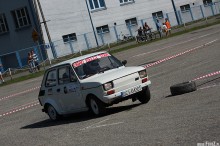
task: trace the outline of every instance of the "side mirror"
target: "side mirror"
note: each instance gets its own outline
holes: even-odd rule
[[[127,60],[123,60],[122,63],[124,66],[127,64]]]

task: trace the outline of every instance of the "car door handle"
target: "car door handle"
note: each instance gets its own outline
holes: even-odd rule
[[[60,92],[60,89],[57,89],[57,92]]]

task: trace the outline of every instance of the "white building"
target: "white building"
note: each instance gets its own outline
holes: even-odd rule
[[[115,42],[120,36],[121,32],[124,34],[135,35],[138,27],[143,25],[144,21],[154,29],[156,29],[155,23],[153,17],[158,17],[162,23],[165,18],[169,18],[172,26],[178,25],[178,21],[176,20],[176,16],[179,17],[179,23],[184,23],[202,18],[202,17],[211,16],[214,10],[214,14],[220,13],[219,11],[219,7],[210,8],[209,5],[216,0],[174,0],[175,9],[178,11],[175,16],[172,0],[86,0],[40,0],[45,17],[48,21],[47,23],[52,40],[54,42],[54,46],[58,56],[60,56],[79,51],[80,50],[84,50],[95,47],[98,45]],[[91,21],[90,19],[88,9],[89,9],[91,16]],[[96,34],[96,38],[93,32],[93,27]],[[44,30],[44,38],[47,38]]]

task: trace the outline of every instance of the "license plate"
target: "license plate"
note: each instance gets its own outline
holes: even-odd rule
[[[121,93],[122,97],[125,97],[131,95],[140,91],[142,91],[142,89],[141,85],[134,87],[122,92]]]

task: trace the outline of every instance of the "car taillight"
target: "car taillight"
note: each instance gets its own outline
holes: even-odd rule
[[[148,81],[148,78],[144,78],[143,80],[142,78],[142,83],[144,83]]]

